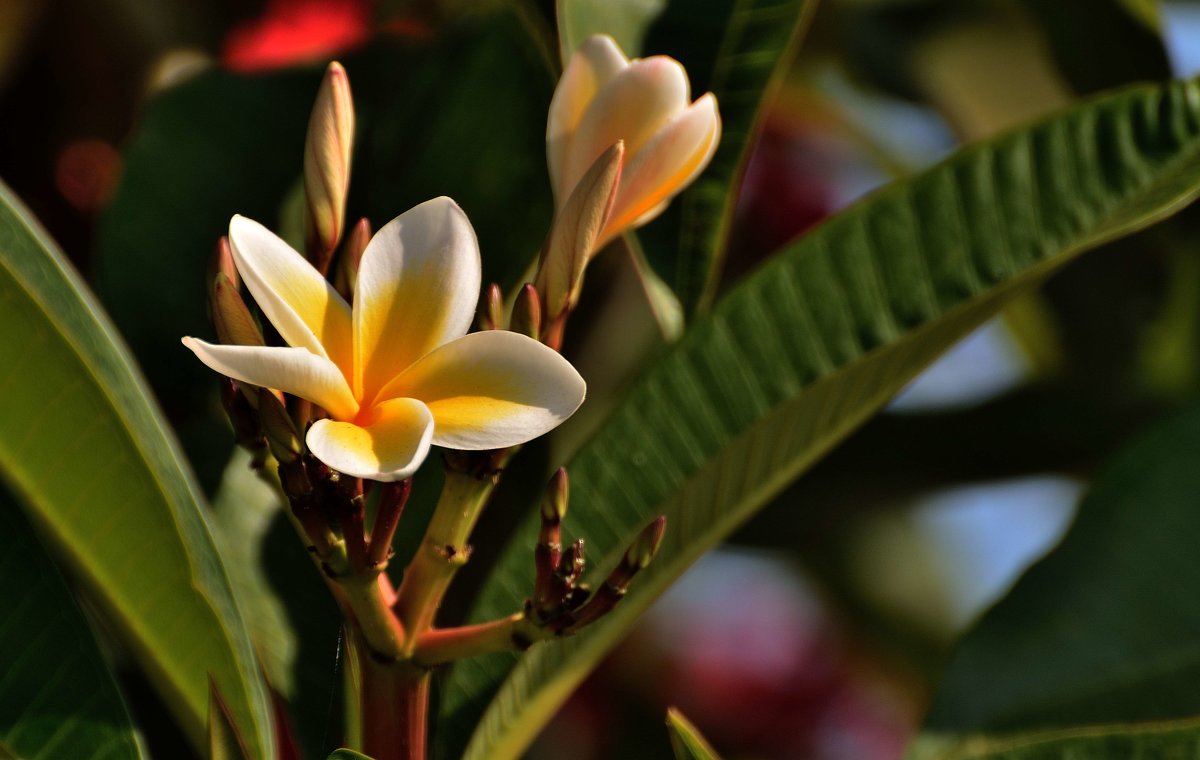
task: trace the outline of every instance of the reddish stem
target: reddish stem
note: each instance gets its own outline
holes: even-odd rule
[[[430,679],[429,671],[415,669],[409,666],[376,662],[365,650],[361,659],[362,684],[361,699],[362,731],[362,751],[374,760],[426,760],[427,728]]]
[[[402,513],[411,492],[412,478],[394,483],[384,484],[380,497],[378,509],[370,536],[370,544],[368,557],[369,567],[376,567],[387,561],[391,548],[393,537]]]

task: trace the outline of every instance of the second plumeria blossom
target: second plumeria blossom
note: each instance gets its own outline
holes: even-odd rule
[[[244,283],[288,347],[217,345],[193,338],[182,340],[208,367],[241,382],[281,391],[313,402],[330,414],[311,425],[305,439],[310,452],[332,469],[357,477],[390,482],[410,477],[426,456],[431,444],[462,450],[498,449],[522,443],[550,431],[572,414],[584,400],[585,383],[571,365],[554,351],[525,336],[500,329],[468,334],[480,291],[481,270],[477,240],[464,212],[449,198],[438,198],[415,207],[378,230],[361,257],[352,308],[306,259],[263,226],[243,217],[233,217],[229,235],[233,256]]]
[[[595,161],[619,141],[624,142],[624,166],[608,220],[596,241],[596,250],[627,229],[645,224],[663,211],[671,198],[696,178],[712,158],[720,139],[721,125],[715,97],[710,92],[691,103],[688,77],[681,63],[663,55],[629,61],[611,37],[598,35],[587,38],[567,63],[551,102],[547,128],[547,156],[552,184],[560,209]]]

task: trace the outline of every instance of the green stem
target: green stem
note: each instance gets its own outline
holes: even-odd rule
[[[409,637],[404,654],[411,656],[418,638],[432,627],[436,613],[455,573],[467,561],[470,551],[467,541],[497,481],[494,476],[479,476],[447,469],[445,483],[433,516],[420,546],[403,576],[395,609]]]

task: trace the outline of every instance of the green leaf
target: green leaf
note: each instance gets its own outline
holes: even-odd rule
[[[575,638],[536,646],[521,658],[497,656],[460,662],[446,685],[440,741],[451,757],[455,740],[479,722],[466,757],[515,758],[579,681],[628,630],[639,613],[690,564],[877,410],[938,354],[1082,251],[1159,220],[1190,202],[1200,188],[1200,87],[1195,82],[1130,89],[1072,109],[1042,123],[962,151],[924,174],[885,189],[795,243],[732,291],[643,377],[608,422],[571,463],[572,502],[568,528],[586,535],[590,556],[602,558],[593,578],[602,578],[638,530],[659,513],[668,516],[667,536],[654,563],[612,614]],[[519,610],[532,582],[536,521],[524,521],[487,582],[473,617],[486,620]],[[500,682],[500,693],[479,717]]]
[[[201,496],[115,330],[60,253],[5,186],[0,183],[0,343],[8,358],[0,372],[5,407],[0,419],[0,470],[30,513],[39,532],[82,582],[116,627],[197,748],[204,747],[211,673],[257,758],[273,754],[268,701],[244,625],[233,602],[228,581],[201,512]],[[161,351],[182,350],[174,343],[162,346]]]
[[[1171,67],[1159,27],[1156,2],[1139,0],[1025,0],[1023,4],[1041,23],[1047,35],[1051,50],[1061,70],[1076,92],[1087,93],[1136,81],[1161,80],[1170,77]],[[1087,24],[1080,23],[1081,18],[1087,18]]]
[[[719,756],[691,722],[674,707],[668,709],[666,721],[669,733],[672,749],[676,760],[720,760]]]
[[[792,62],[801,37],[816,6],[815,0],[736,0],[715,63],[710,86],[718,101],[722,124],[721,141],[708,168],[679,198],[681,218],[676,259],[676,289],[689,314],[709,309],[717,291],[738,190],[751,144],[758,131],[760,117],[772,98]]]
[[[641,55],[645,38],[650,26],[666,7],[669,0],[557,0],[557,18],[561,58],[564,63],[582,42],[590,35],[603,33],[612,36],[627,56],[634,57]]]
[[[372,760],[367,756],[352,750],[346,749],[339,749],[329,755],[328,760]]]
[[[77,607],[69,589],[29,525],[7,494],[0,490],[0,597],[5,603],[5,613],[0,618],[0,690],[0,756],[23,757],[48,756],[96,760],[142,757],[130,716],[86,619]]]
[[[287,704],[293,730],[308,756],[316,757],[329,749],[329,738],[341,735],[338,708],[342,663],[340,634],[343,621],[331,595],[324,591],[324,582],[284,510],[285,504],[273,471],[263,473],[249,468],[250,455],[239,447],[230,460],[214,499],[211,517],[214,540],[226,564],[237,603],[243,614],[269,685]]]
[[[1195,757],[1200,746],[1200,721],[1191,719],[1175,722],[1091,727],[1017,735],[950,737],[923,735],[914,742],[905,755],[905,760],[1075,760],[1083,758],[1136,758],[1140,760],[1171,760]]]
[[[987,731],[1176,718],[1200,713],[1200,696],[1194,687],[1200,677],[1200,654],[1195,636],[1200,628],[1200,604],[1193,590],[1200,585],[1200,515],[1196,509],[1200,478],[1194,455],[1200,448],[1200,407],[1193,407],[1157,427],[1126,449],[1096,478],[1075,523],[1058,549],[1030,569],[1010,592],[962,639],[945,671],[926,723],[934,731]]]

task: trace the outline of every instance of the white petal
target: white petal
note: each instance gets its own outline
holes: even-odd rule
[[[587,387],[577,371],[556,352],[524,335],[502,330],[471,333],[438,349],[414,365],[385,389],[381,397],[401,396],[420,399],[429,407],[435,421],[433,444],[467,451],[509,447],[536,438],[562,423],[581,405]]]
[[[353,419],[359,408],[341,371],[329,360],[316,355],[303,348],[217,345],[186,336],[182,341],[203,362],[213,370],[239,381],[262,387],[276,389],[309,400],[323,408],[337,419]]]
[[[355,290],[354,317],[356,360],[355,384],[360,398],[368,399],[412,363],[439,346],[464,334],[470,327],[479,298],[481,274],[479,249],[475,234],[465,214],[451,199],[443,197],[424,202],[388,223],[373,236],[362,257]]]
[[[616,200],[605,229],[597,244],[597,250],[625,229],[646,223],[664,209],[668,200],[687,186],[707,166],[720,142],[721,127],[715,97],[708,92],[667,125],[626,162]]]
[[[424,404],[413,399],[394,399],[374,407],[365,425],[321,419],[310,427],[306,439],[309,450],[320,460],[335,470],[352,476],[386,482],[406,479],[415,472],[428,454],[434,427],[433,418]]]
[[[592,35],[585,40],[567,63],[557,86],[550,105],[547,126],[547,160],[556,197],[563,198],[572,188],[558,186],[564,168],[570,139],[577,128],[581,117],[598,90],[630,63],[614,40],[608,35]]]
[[[290,346],[306,348],[313,353],[330,359],[348,375],[352,369],[352,354],[350,308],[328,281],[289,245],[261,224],[243,216],[234,216],[230,223],[229,235],[233,256],[243,280],[264,314]]]
[[[665,125],[685,109],[690,101],[687,75],[680,63],[663,55],[635,61],[618,73],[598,91],[579,121],[566,156],[561,188],[563,194],[568,194],[598,156],[619,140],[624,140],[628,157],[632,157]]]

